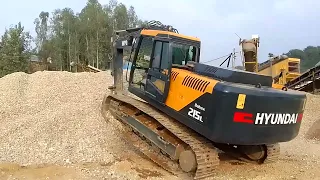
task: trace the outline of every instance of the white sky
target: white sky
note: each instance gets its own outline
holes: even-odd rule
[[[243,38],[251,38],[251,35],[258,34],[261,40],[258,58],[260,62],[265,61],[269,52],[276,55],[284,53],[291,49],[296,48],[302,49],[309,45],[320,46],[320,35],[319,31],[320,27],[320,1],[314,0],[246,0],[239,1],[233,0],[201,0],[164,0],[160,1],[142,0],[117,0],[128,6],[133,5],[139,18],[149,20],[158,20],[165,24],[169,24],[178,29],[180,33],[201,38],[202,42],[202,57],[201,61],[207,61],[231,53],[234,47],[239,52],[238,37],[234,34],[236,33]],[[85,6],[87,0],[56,0],[52,1],[36,0],[14,0],[8,1],[0,0],[2,4],[0,8],[0,34],[2,34],[6,28],[21,21],[25,28],[34,35],[34,26],[33,22],[42,10],[50,12],[57,8],[71,7],[77,13]],[[219,61],[213,62],[212,65],[217,65],[223,61],[223,58]],[[100,0],[100,4],[107,4],[109,0]]]

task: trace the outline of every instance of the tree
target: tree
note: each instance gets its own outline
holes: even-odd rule
[[[127,6],[114,0],[110,0],[109,3],[104,5],[100,4],[98,0],[88,0],[86,4],[80,12],[76,13],[71,8],[55,9],[51,14],[42,10],[34,21],[35,26],[35,30],[37,34],[34,39],[36,46],[32,51],[33,55],[38,55],[42,62],[47,63],[46,61],[50,59],[55,70],[70,71],[71,69],[71,64],[76,64],[91,65],[97,68],[104,69],[108,69],[111,59],[112,48],[111,40],[114,30],[125,29],[131,27],[135,27],[144,23],[137,15],[133,6]],[[3,51],[6,51],[7,55],[10,51],[7,46]],[[9,33],[4,36],[4,41],[7,41]]]
[[[28,61],[30,57],[31,47],[30,48],[31,37],[28,32],[24,32],[24,28],[21,24],[21,22],[18,23],[18,24],[13,27],[6,29],[4,34],[1,38],[0,61],[0,77],[2,77],[8,74],[19,71],[23,72],[27,72],[28,65]]]
[[[37,34],[36,41],[37,50],[40,54],[43,49],[42,48],[47,39],[48,27],[48,23],[49,13],[47,12],[42,11],[39,15],[39,18],[36,18],[34,22],[35,26],[35,30]]]
[[[139,23],[138,25],[139,21],[138,17],[135,12],[135,10],[133,6],[130,6],[129,10],[128,11],[128,16],[127,14],[128,18],[128,21],[129,25],[127,26],[131,27],[135,27],[139,25]]]

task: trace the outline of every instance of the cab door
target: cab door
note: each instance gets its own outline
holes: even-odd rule
[[[151,56],[150,66],[147,74],[146,85],[145,89],[146,95],[162,104],[164,104],[168,94],[170,82],[171,63],[170,49],[169,47],[170,45],[168,41],[159,40],[155,40],[154,42],[152,55]]]

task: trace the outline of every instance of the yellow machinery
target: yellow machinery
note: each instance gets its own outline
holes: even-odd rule
[[[277,84],[284,85],[288,82],[297,77],[300,76],[300,59],[294,58],[288,58],[288,57],[284,55],[279,55],[281,56],[274,57],[271,59],[263,63],[259,64],[258,71],[259,69],[258,74],[269,75],[273,77],[274,79],[274,83]]]
[[[243,53],[243,59],[244,57],[243,65],[246,71],[254,72],[258,74],[264,75],[268,75],[272,77],[274,81],[272,86],[279,89],[283,88],[286,83],[295,78],[300,76],[300,59],[294,58],[289,58],[285,55],[275,56],[277,57],[272,57],[268,60],[262,63],[259,63],[257,58],[260,39],[257,35],[253,35],[249,40],[245,39],[239,42]]]
[[[244,59],[243,64],[246,71],[254,72],[258,72],[258,63],[257,54],[259,45],[259,41],[260,39],[257,35],[253,35],[252,37],[253,38],[249,40],[245,39],[239,42],[239,45],[241,45],[241,47],[243,54]]]

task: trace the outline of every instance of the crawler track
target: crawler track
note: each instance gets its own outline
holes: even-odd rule
[[[110,103],[109,109],[115,117],[122,118],[119,116],[127,116],[120,111],[126,106],[130,106],[130,105],[143,112],[153,119],[153,121],[157,121],[167,129],[178,138],[191,147],[196,156],[197,168],[193,179],[200,179],[212,176],[214,175],[216,166],[219,165],[219,158],[218,153],[215,148],[211,142],[199,136],[194,132],[176,121],[168,117],[159,111],[147,104],[127,96],[119,95],[111,95],[106,98],[106,102]],[[139,141],[137,137],[139,136],[129,131],[125,134],[134,142],[134,146],[138,147],[141,151],[159,165],[174,174],[178,174],[183,172],[179,168],[178,163],[170,163],[169,158],[164,156],[159,153],[149,151],[149,150],[145,142]]]
[[[165,142],[173,144],[177,147],[181,147],[181,149],[191,149],[195,155],[196,161],[196,169],[190,172],[194,177],[194,179],[201,179],[214,176],[215,169],[219,163],[219,159],[218,152],[214,144],[208,140],[200,136],[192,130],[175,120],[169,117],[160,111],[151,106],[146,103],[130,97],[123,95],[110,94],[104,98],[102,106],[102,113],[105,119],[109,121],[105,114],[108,111],[123,124],[126,130],[124,133],[125,139],[129,142],[153,161],[166,170],[176,175],[184,173],[179,164],[179,153],[174,158],[160,148],[154,142],[128,123],[126,118],[130,117],[139,122],[145,125],[154,132],[156,132],[156,127],[163,126],[164,130],[158,133]],[[238,156],[238,159],[248,162],[260,163],[269,163],[275,161],[279,155],[280,149],[278,144],[274,145],[268,145],[262,146],[265,148],[266,154],[262,161],[256,161]],[[232,148],[226,146],[216,147],[228,153],[228,150],[241,154]]]

